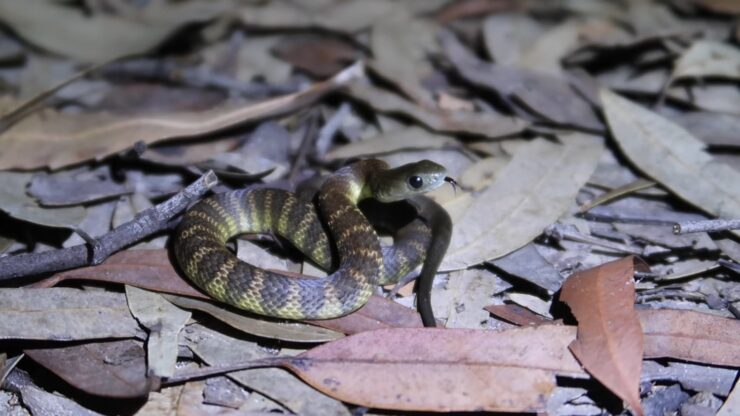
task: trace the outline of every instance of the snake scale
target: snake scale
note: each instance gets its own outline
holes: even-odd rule
[[[357,162],[339,169],[325,181],[318,194],[319,213],[313,203],[301,201],[292,193],[283,190],[259,188],[227,192],[204,199],[187,211],[177,229],[173,247],[178,264],[190,280],[217,300],[257,314],[288,319],[324,319],[337,317],[355,310],[366,303],[376,285],[392,283],[410,271],[423,261],[431,237],[429,228],[417,219],[397,231],[394,247],[381,247],[376,231],[358,208],[358,202],[369,197],[382,202],[400,201],[434,189],[447,182],[454,183],[442,166],[426,160],[391,169],[385,162],[371,159]],[[332,269],[332,242],[336,248],[338,268],[326,278],[297,278],[258,268],[239,260],[225,245],[234,236],[246,233],[271,233],[283,237],[326,271]],[[324,220],[331,236],[327,235],[320,218]]]

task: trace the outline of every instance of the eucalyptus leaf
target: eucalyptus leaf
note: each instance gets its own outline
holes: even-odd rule
[[[31,181],[34,174],[14,172],[0,172],[0,210],[4,211],[12,217],[37,224],[53,227],[68,228],[76,228],[85,217],[85,209],[81,207],[47,208],[39,206],[26,192],[27,186]]]

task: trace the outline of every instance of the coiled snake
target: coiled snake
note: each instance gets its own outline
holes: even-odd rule
[[[293,193],[275,189],[253,189],[227,192],[204,199],[187,211],[177,229],[173,246],[176,260],[188,278],[214,298],[241,309],[268,316],[291,319],[325,319],[340,316],[355,310],[366,303],[376,285],[394,282],[422,262],[430,239],[430,228],[417,219],[397,232],[395,245],[391,248],[381,247],[376,232],[357,206],[360,200],[370,197],[382,202],[400,201],[434,189],[447,182],[454,183],[442,166],[427,160],[392,169],[384,162],[372,159],[360,161],[340,169],[326,180],[318,194],[319,215],[313,203],[300,201]],[[331,243],[320,220],[320,216],[324,219],[336,249],[339,267],[326,278],[295,278],[255,267],[239,260],[226,247],[226,241],[237,235],[247,233],[272,233],[283,237],[321,267],[328,270],[332,267],[332,252]]]

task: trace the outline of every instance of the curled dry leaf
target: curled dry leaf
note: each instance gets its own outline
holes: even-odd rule
[[[128,148],[139,142],[147,143],[176,138],[193,138],[251,121],[292,111],[315,100],[362,73],[360,65],[353,65],[328,80],[315,84],[303,91],[248,105],[232,104],[206,111],[173,113],[157,115],[129,116],[100,113],[69,114],[49,111],[32,115],[22,120],[0,135],[0,145],[4,149],[0,156],[0,169],[20,168],[31,169],[46,166],[54,169],[91,159],[98,159]]]
[[[727,219],[740,218],[740,172],[716,160],[704,150],[705,145],[681,127],[654,113],[629,101],[605,89],[601,89],[601,97],[605,114],[613,136],[626,156],[639,168],[655,180],[681,198],[712,215]]]
[[[545,325],[535,328],[519,328],[498,332],[478,330],[421,328],[413,329],[390,329],[365,332],[319,346],[288,361],[287,366],[307,382],[327,395],[362,406],[400,410],[431,411],[538,411],[543,409],[547,398],[555,386],[554,375],[564,375],[580,377],[585,375],[566,347],[575,337],[573,327]]]
[[[569,209],[577,192],[585,183],[595,168],[604,146],[595,138],[579,134],[562,136],[563,145],[554,144],[542,139],[535,140],[520,148],[492,185],[478,195],[454,227],[450,247],[441,266],[441,270],[458,270],[503,256],[527,244]]]
[[[569,347],[588,372],[618,396],[628,403],[634,412],[639,415],[643,414],[640,402],[639,387],[643,353],[643,335],[639,320],[634,308],[635,290],[633,278],[637,259],[631,256],[576,273],[567,279],[562,288],[561,299],[568,305],[578,321],[578,337]],[[648,271],[647,266],[640,266]]]
[[[87,393],[99,396],[115,398],[134,398],[146,396],[149,392],[151,384],[146,372],[146,353],[141,343],[133,340],[113,341],[76,345],[59,348],[29,349],[23,351],[32,359],[48,369],[73,386]]]
[[[646,358],[671,357],[684,360],[724,366],[740,367],[740,320],[728,318],[686,310],[642,310],[637,312],[645,335],[645,350],[644,354]]]

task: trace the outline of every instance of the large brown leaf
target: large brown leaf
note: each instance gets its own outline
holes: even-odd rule
[[[477,330],[420,328],[414,329],[390,329],[365,332],[317,347],[289,361],[287,365],[304,380],[327,395],[362,406],[402,410],[431,411],[536,411],[544,409],[546,400],[555,385],[554,375],[585,376],[580,367],[566,347],[574,338],[574,328],[570,327],[546,325],[535,328],[520,328],[499,332]]]
[[[578,321],[578,337],[570,346],[571,350],[588,372],[618,396],[628,403],[636,414],[643,415],[640,401],[639,388],[643,351],[643,335],[639,320],[634,309],[635,288],[633,279],[636,260],[631,256],[574,274],[564,283],[561,294],[561,299],[566,302]]]
[[[150,390],[151,382],[146,373],[146,353],[141,343],[133,340],[115,341],[77,345],[58,348],[28,349],[24,351],[28,356],[72,385],[90,394],[107,397],[120,398],[133,398],[146,396]]]
[[[645,349],[644,354],[646,358],[669,357],[715,365],[740,367],[740,320],[728,318],[686,310],[641,310],[638,314],[645,336]]]
[[[286,113],[315,100],[358,75],[360,66],[351,66],[330,79],[313,85],[304,91],[275,98],[254,104],[232,104],[206,111],[154,114],[135,116],[125,116],[106,113],[91,113],[73,114],[48,111],[32,115],[22,120],[0,135],[0,170],[13,168],[32,169],[47,166],[54,169],[92,159],[98,159],[126,149],[139,142],[150,143],[173,138],[193,138],[259,119]]]

